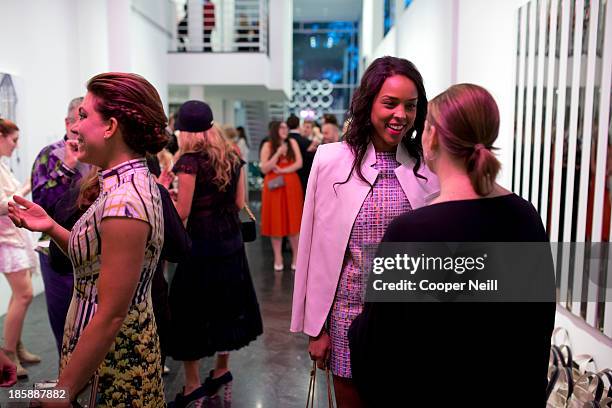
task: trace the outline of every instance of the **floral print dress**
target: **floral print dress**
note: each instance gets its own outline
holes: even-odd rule
[[[98,370],[99,380],[97,406],[128,407],[164,407],[164,401],[160,349],[151,300],[151,280],[161,253],[164,231],[162,205],[159,190],[148,170],[144,159],[135,159],[99,173],[102,193],[73,227],[68,243],[69,255],[73,265],[75,282],[73,296],[67,317],[62,348],[61,370],[67,365],[81,335],[97,309],[97,283],[101,266],[101,247],[100,224],[105,217],[123,217],[143,220],[151,226],[151,232],[146,248],[140,279],[126,318],[112,346]]]

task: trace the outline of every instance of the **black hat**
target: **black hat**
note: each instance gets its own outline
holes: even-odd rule
[[[209,105],[201,101],[195,100],[191,100],[182,104],[177,113],[175,124],[175,130],[191,132],[205,132],[213,126],[213,114]]]

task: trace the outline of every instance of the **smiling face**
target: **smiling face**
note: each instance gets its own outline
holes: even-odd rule
[[[19,131],[14,131],[6,135],[0,133],[0,156],[5,156],[10,157],[14,151],[17,146],[18,141],[19,137]]]
[[[373,139],[372,141],[377,151],[393,151],[407,133],[407,131],[413,127],[417,111],[418,91],[413,81],[402,75],[395,75],[387,78],[376,96],[372,107],[370,120],[374,129]]]
[[[71,132],[77,136],[77,140],[79,144],[77,159],[82,162],[92,164],[104,168],[108,155],[105,137],[108,133],[109,129],[109,121],[104,120],[100,114],[95,109],[96,97],[90,93],[87,93],[79,109],[79,120],[71,127]]]

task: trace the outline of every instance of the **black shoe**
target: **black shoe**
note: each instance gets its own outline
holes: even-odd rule
[[[193,406],[196,401],[205,397],[205,387],[202,385],[187,395],[183,395],[183,393],[178,393],[175,398],[173,402],[168,403],[168,408],[185,408]]]
[[[205,389],[205,395],[210,397],[216,394],[223,385],[227,384],[232,382],[233,377],[230,371],[226,372],[221,376],[217,378],[213,378],[214,370],[211,370],[209,376],[205,380],[203,384],[203,388]]]

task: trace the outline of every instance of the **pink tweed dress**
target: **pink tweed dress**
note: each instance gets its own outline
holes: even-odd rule
[[[366,198],[355,220],[346,250],[341,274],[333,305],[328,322],[328,326],[331,343],[330,367],[334,375],[347,378],[351,378],[350,354],[347,334],[350,324],[361,313],[364,303],[363,299],[366,282],[366,276],[364,268],[365,246],[369,244],[376,244],[380,242],[387,227],[394,218],[407,211],[411,210],[411,206],[400,185],[394,171],[401,164],[396,161],[396,152],[376,152],[376,162],[373,167],[380,170],[371,193]]]

